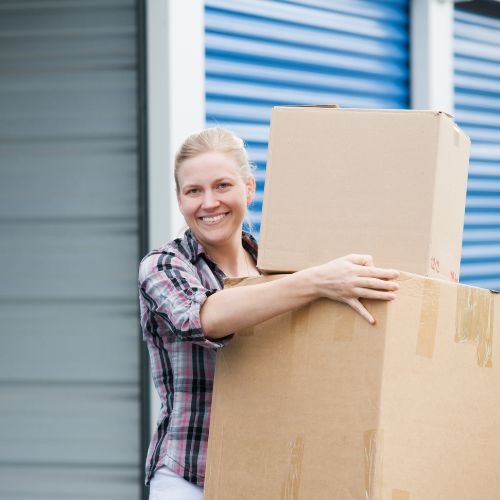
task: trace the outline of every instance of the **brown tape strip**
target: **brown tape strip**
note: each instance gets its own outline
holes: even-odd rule
[[[378,498],[375,494],[375,480],[378,472],[378,464],[382,462],[377,458],[382,448],[382,430],[377,429],[364,432],[364,451],[365,473],[365,496],[366,500],[370,500],[373,498]]]
[[[309,319],[311,308],[311,304],[308,304],[300,308],[294,310],[290,313],[291,315],[291,333],[294,337],[302,334],[307,333],[309,325]]]
[[[477,349],[477,364],[481,367],[492,368],[492,347],[494,318],[493,295],[490,291],[478,288],[465,286],[459,286],[457,294],[456,323],[455,342],[460,343],[464,343],[476,345]]]
[[[440,296],[438,283],[431,280],[425,280],[423,291],[419,328],[417,337],[416,354],[426,358],[433,358],[435,343]]]
[[[224,288],[229,288],[240,285],[240,284],[245,282],[248,278],[242,277],[227,277],[223,279]]]
[[[249,327],[251,328],[242,329],[238,331],[238,336],[241,337],[247,337],[252,336],[255,334],[255,330],[253,327]]]
[[[322,325],[326,326],[317,330],[316,334],[316,339],[323,335],[330,340],[341,342],[350,342],[353,338],[357,316],[352,309],[345,304],[336,304],[328,299],[321,299],[311,303],[311,310],[316,318],[321,318]]]
[[[355,324],[357,317],[355,313],[351,309],[346,306],[343,306],[341,311],[337,312],[336,316],[333,323],[333,329],[332,336],[335,341],[344,342],[349,342],[353,340],[353,336],[355,328]]]
[[[400,490],[393,490],[392,495],[392,500],[410,500],[410,494],[408,491]]]
[[[295,440],[290,443],[289,461],[287,477],[285,479],[282,487],[281,500],[299,500],[299,493],[301,473],[304,449],[304,440],[302,436],[297,436]]]
[[[266,276],[262,275],[260,276],[242,277],[227,277],[223,279],[224,288],[229,288],[237,286],[244,286],[258,284],[267,282],[272,281],[283,278],[283,274],[277,274],[273,275]]]

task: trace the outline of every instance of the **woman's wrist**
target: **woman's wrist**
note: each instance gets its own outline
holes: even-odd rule
[[[292,276],[295,281],[295,283],[306,297],[308,301],[312,301],[317,299],[321,297],[319,292],[318,281],[318,271],[315,267],[311,267],[296,272]]]

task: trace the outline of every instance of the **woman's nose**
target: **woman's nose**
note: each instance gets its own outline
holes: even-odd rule
[[[216,196],[213,192],[209,191],[205,191],[203,199],[203,208],[208,209],[212,208],[216,208],[220,203]]]

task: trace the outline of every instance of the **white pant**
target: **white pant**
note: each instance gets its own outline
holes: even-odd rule
[[[164,466],[156,471],[150,482],[150,491],[149,500],[203,500],[203,489],[189,482]]]

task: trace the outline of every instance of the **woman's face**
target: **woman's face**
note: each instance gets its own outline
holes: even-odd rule
[[[207,152],[185,161],[181,165],[178,172],[178,182],[179,186],[178,199],[179,208],[185,219],[187,224],[193,232],[200,243],[210,246],[223,245],[233,238],[241,238],[241,228],[247,205],[252,201],[255,190],[255,180],[251,175],[245,182],[240,176],[236,162],[230,157],[218,152]]]

